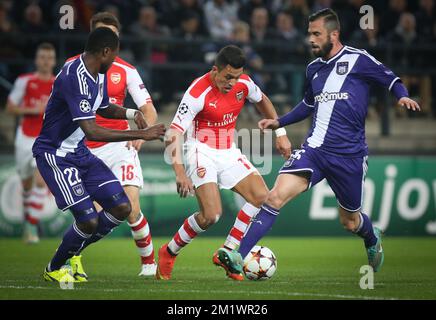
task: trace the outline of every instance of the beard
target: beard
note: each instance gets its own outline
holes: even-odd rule
[[[313,54],[317,57],[321,57],[323,58],[328,56],[333,47],[333,43],[332,43],[329,35],[327,42],[321,46],[317,52],[314,52],[312,48],[312,50]]]

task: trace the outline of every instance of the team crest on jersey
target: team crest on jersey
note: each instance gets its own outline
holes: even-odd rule
[[[83,184],[79,184],[72,187],[72,188],[75,195],[79,197],[83,195],[84,193],[84,189],[82,185]]]
[[[121,74],[116,72],[112,73],[110,78],[112,82],[112,83],[117,84],[120,82],[121,78]]]
[[[198,167],[197,170],[197,175],[199,178],[203,178],[205,176],[206,172],[206,168],[204,167]]]
[[[240,91],[236,93],[236,99],[239,101],[241,101],[243,97],[244,92],[242,91]]]
[[[91,110],[91,106],[89,102],[90,101],[88,101],[84,99],[80,101],[79,106],[80,110],[84,113],[89,113]]]
[[[349,64],[348,62],[338,62],[336,67],[336,71],[338,75],[343,75],[347,73],[348,72]]]

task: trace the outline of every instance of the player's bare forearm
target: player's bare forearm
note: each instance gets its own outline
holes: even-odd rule
[[[174,171],[177,176],[184,173],[184,169],[182,155],[182,151],[183,137],[182,133],[176,130],[170,128],[167,132],[165,137],[166,151],[171,160]]]
[[[109,102],[109,106],[103,109],[98,109],[97,112],[99,115],[105,118],[114,119],[126,119],[126,113],[127,109],[118,105],[110,103]]]
[[[157,112],[153,104],[153,103],[150,102],[140,107],[139,109],[144,115],[146,121],[148,125],[152,125],[156,123],[158,117]]]
[[[165,151],[171,159],[172,163],[172,166],[176,176],[176,180],[177,192],[181,195],[179,196],[185,198],[188,194],[192,194],[194,191],[194,187],[192,182],[190,178],[186,175],[185,170],[182,159],[182,150],[183,134],[178,131],[173,129],[169,129],[165,137],[166,151]]]
[[[112,142],[128,141],[133,140],[141,139],[149,141],[161,138],[165,133],[165,126],[162,124],[158,124],[143,130],[115,130],[107,129],[96,124],[95,119],[89,119],[85,120],[79,120],[79,124],[81,128],[85,134],[86,138],[91,141]]]
[[[274,106],[269,98],[264,94],[262,96],[262,100],[254,105],[256,106],[256,107],[263,116],[264,118],[269,119],[276,119],[278,118],[277,113]]]

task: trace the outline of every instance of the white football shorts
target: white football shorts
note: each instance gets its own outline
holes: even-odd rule
[[[139,159],[138,152],[132,147],[128,150],[126,142],[112,142],[97,148],[90,148],[90,151],[104,162],[112,171],[118,179],[122,186],[135,186],[141,188],[143,187],[143,177],[142,170]]]
[[[204,184],[214,182],[222,189],[231,189],[246,177],[252,173],[259,174],[257,170],[233,143],[231,149],[215,149],[210,147],[203,143],[197,142],[188,142],[184,144],[184,159],[187,177],[190,177],[193,183],[196,188]]]

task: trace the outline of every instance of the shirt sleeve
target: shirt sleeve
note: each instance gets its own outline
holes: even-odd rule
[[[192,125],[192,122],[198,113],[203,109],[204,105],[204,98],[196,98],[192,97],[189,93],[189,89],[184,95],[171,124],[171,128],[175,129],[181,132],[181,133],[185,133],[188,128]]]
[[[238,80],[242,82],[247,86],[248,91],[247,95],[247,99],[252,103],[257,103],[261,101],[263,97],[263,94],[261,90],[254,82],[249,76],[247,80],[243,79]]]
[[[127,79],[127,89],[132,98],[134,102],[138,108],[148,103],[151,103],[152,101],[151,97],[142,80],[137,70],[135,69],[128,68],[126,73]]]
[[[359,61],[359,66],[358,71],[365,80],[372,83],[375,83],[387,89],[391,90],[395,82],[402,80],[394,74],[394,72],[389,69],[371,55],[366,52],[360,56]]]
[[[86,78],[80,76],[75,73],[70,73],[70,75],[66,76],[63,80],[62,86],[65,97],[66,102],[70,111],[73,121],[95,118],[95,114],[92,110],[91,100],[88,95],[90,89],[88,86]],[[104,85],[103,92],[106,88],[106,96],[107,94],[107,89]]]
[[[23,100],[23,99],[25,92],[28,79],[27,77],[21,77],[17,78],[9,95],[8,98],[11,102],[18,106],[20,106]]]

